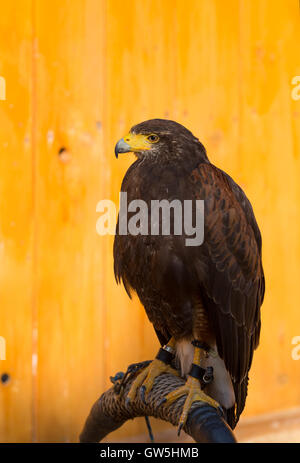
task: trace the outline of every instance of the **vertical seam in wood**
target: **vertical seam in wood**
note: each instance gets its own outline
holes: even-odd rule
[[[33,226],[32,249],[32,356],[31,361],[32,383],[32,441],[37,442],[37,364],[38,360],[37,351],[37,337],[38,333],[37,304],[37,203],[36,205],[37,197],[36,193],[37,183],[37,178],[36,171],[37,167],[36,144],[36,111],[37,107],[36,102],[36,85],[37,81],[36,74],[36,59],[37,49],[36,26],[36,4],[35,0],[32,0],[32,68],[31,70],[32,74],[31,87],[32,85],[31,100],[31,138],[32,156],[31,160],[32,164],[32,212]]]
[[[104,132],[108,133],[107,100],[107,42],[107,0],[103,0],[102,6],[103,10],[103,23],[102,44],[101,51],[102,55],[101,60],[103,68],[103,90],[101,95],[102,101],[102,114],[103,122],[102,126],[104,130],[103,133],[103,147],[102,156],[104,155],[107,141],[107,138]],[[105,388],[106,383],[106,379],[108,375],[107,341],[106,335],[105,334],[107,330],[107,299],[106,295],[107,287],[107,272],[105,271],[107,263],[107,245],[105,247],[102,259],[102,267],[103,277],[101,309],[102,311],[102,336],[103,334],[102,345],[103,372],[102,383],[102,387]],[[101,194],[108,191],[107,178],[101,167],[100,176],[100,180],[104,187],[101,192]]]

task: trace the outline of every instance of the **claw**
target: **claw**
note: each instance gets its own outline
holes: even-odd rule
[[[178,430],[178,435],[179,435],[187,420],[191,407],[194,402],[203,402],[208,404],[219,410],[220,405],[213,399],[206,394],[204,392],[201,388],[198,380],[190,376],[189,376],[185,385],[179,388],[174,390],[170,393],[164,398],[167,403],[170,404],[174,402],[186,394],[186,397],[182,411],[179,421]]]
[[[220,404],[217,409],[220,413],[223,418],[224,418],[225,414],[224,416],[224,411],[222,407],[221,406]]]
[[[158,407],[162,406],[167,400],[165,397],[163,397],[158,404]]]
[[[141,399],[145,406],[147,403],[145,397],[146,387],[143,385],[142,387],[141,385],[140,392]]]
[[[130,400],[134,400],[139,388],[139,391],[142,402],[146,405],[148,395],[152,388],[156,378],[163,373],[167,373],[172,374],[177,376],[180,374],[169,365],[155,358],[151,363],[140,372],[134,380],[127,395],[127,398],[125,402],[126,407],[130,402]]]
[[[125,400],[125,408],[128,410],[130,403],[130,399],[128,396]]]
[[[179,437],[184,424],[185,423],[180,423],[178,427],[178,429],[177,433],[178,437]]]

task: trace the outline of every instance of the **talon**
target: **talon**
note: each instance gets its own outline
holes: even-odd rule
[[[140,372],[134,380],[127,395],[127,398],[125,404],[126,406],[127,399],[134,400],[134,399],[139,388],[140,390],[140,397],[144,404],[146,404],[148,395],[152,388],[156,378],[160,375],[164,373],[169,373],[174,375],[179,376],[179,372],[173,368],[169,365],[158,359],[154,359],[151,363]]]
[[[164,398],[162,398],[158,404],[158,407],[162,406],[166,401],[166,400],[165,396]]]
[[[206,403],[219,410],[220,405],[213,399],[206,394],[204,392],[201,388],[198,380],[190,376],[189,375],[185,385],[171,392],[165,397],[165,401],[169,404],[174,402],[184,395],[187,396],[185,400],[181,415],[179,421],[178,431],[178,435],[179,435],[187,420],[191,407],[194,402],[199,402]]]
[[[180,423],[178,427],[178,429],[177,434],[179,438],[181,431],[184,424],[185,423]]]
[[[130,399],[128,396],[125,400],[125,408],[128,410],[130,403]]]
[[[146,405],[146,401],[145,396],[146,387],[144,385],[142,386],[141,386],[140,390],[140,394],[142,402]]]
[[[217,408],[223,418],[224,418],[224,412],[223,408],[219,405]]]

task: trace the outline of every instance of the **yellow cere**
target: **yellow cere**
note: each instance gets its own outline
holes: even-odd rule
[[[142,134],[138,134],[128,133],[123,139],[130,147],[132,151],[148,150],[151,149],[151,143],[148,139],[148,135]]]

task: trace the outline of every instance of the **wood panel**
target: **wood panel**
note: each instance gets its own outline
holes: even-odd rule
[[[113,236],[99,237],[96,232],[97,204],[100,199],[110,199],[117,203],[121,180],[134,158],[130,154],[114,159],[114,144],[135,123],[154,117],[175,119],[190,128],[205,143],[211,161],[225,170],[244,188],[253,204],[263,235],[263,249],[267,288],[264,306],[261,345],[255,356],[245,416],[300,405],[300,369],[291,355],[293,337],[299,335],[299,296],[297,292],[300,254],[299,235],[300,231],[299,100],[292,98],[293,78],[300,75],[299,47],[299,4],[297,0],[275,2],[268,0],[114,0],[21,0],[16,11],[10,5],[2,6],[0,37],[7,47],[0,50],[0,76],[5,77],[7,100],[0,100],[0,163],[1,175],[0,280],[1,287],[0,335],[7,339],[7,360],[0,362],[0,371],[11,374],[11,381],[4,386],[0,384],[0,441],[75,441],[91,404],[109,383],[109,375],[125,369],[128,363],[154,357],[158,346],[153,330],[137,300],[130,301],[123,288],[116,285],[113,274],[112,250]],[[145,432],[144,421],[134,420],[110,438],[121,439]],[[156,432],[167,426],[155,422]]]
[[[271,2],[241,2],[240,13],[241,22],[244,26],[240,31],[240,46],[243,51],[241,77],[240,147],[239,151],[240,163],[239,179],[245,187],[253,203],[263,233],[263,253],[266,276],[266,297],[262,312],[262,331],[261,344],[255,358],[246,413],[251,415],[300,405],[300,364],[291,358],[292,338],[299,334],[299,311],[300,297],[296,289],[299,282],[300,272],[299,262],[300,256],[299,236],[300,232],[300,182],[299,140],[300,136],[300,105],[291,96],[292,89],[291,82],[294,75],[299,75],[300,67],[298,47],[300,36],[299,3],[292,1],[271,3]]]
[[[37,200],[37,301],[38,335],[37,339],[38,375],[35,415],[37,424],[37,441],[76,441],[82,425],[92,403],[103,389],[106,375],[104,348],[105,318],[106,308],[104,303],[105,279],[104,259],[102,243],[96,233],[96,203],[104,195],[105,173],[103,143],[103,35],[102,2],[96,1],[40,1],[36,3],[35,22],[37,45],[35,58],[36,78],[36,188]]]
[[[6,374],[10,379],[6,382],[0,382],[0,442],[30,441],[32,434],[32,308],[34,301],[33,293],[34,245],[34,228],[33,224],[34,210],[34,190],[32,170],[32,82],[31,78],[32,46],[32,35],[31,24],[32,4],[31,0],[24,0],[17,9],[13,3],[1,3],[0,28],[0,75],[5,81],[5,100],[0,100],[0,254],[0,334],[6,341],[6,360],[0,360],[0,378]],[[13,24],[14,33],[10,32]]]

